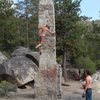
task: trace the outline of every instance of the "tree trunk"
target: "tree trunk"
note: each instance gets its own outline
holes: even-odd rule
[[[63,74],[64,80],[66,83],[67,79],[67,75],[66,64],[67,56],[66,58],[67,54],[66,49],[67,48],[63,47],[63,56],[62,61],[62,65],[63,69],[62,67],[63,72],[62,70]]]
[[[29,36],[28,29],[29,31],[28,26],[28,0],[25,1],[26,5],[26,31],[27,39],[26,39],[27,41],[26,46],[27,44],[27,48],[29,48]]]

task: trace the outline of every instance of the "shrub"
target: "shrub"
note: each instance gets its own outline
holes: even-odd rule
[[[87,70],[90,70],[92,74],[93,73],[96,71],[96,64],[88,57],[81,57],[83,56],[79,57],[76,61],[77,66],[78,66]]]
[[[12,92],[17,92],[17,86],[13,84],[6,81],[2,81],[0,84],[0,96],[5,96],[9,93],[8,92],[14,91]]]

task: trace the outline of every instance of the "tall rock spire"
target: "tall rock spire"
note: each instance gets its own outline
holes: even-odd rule
[[[39,3],[39,27],[48,26],[50,31],[52,32],[51,35],[45,35],[45,41],[42,45],[40,49],[41,55],[40,53],[39,69],[39,74],[40,78],[41,88],[42,93],[45,92],[43,93],[47,94],[47,96],[51,98],[56,98],[57,92],[56,94],[57,86],[57,71],[56,64],[57,66],[56,61],[56,41],[55,26],[55,17],[54,4],[53,0],[40,0]],[[57,99],[53,99],[55,100]]]

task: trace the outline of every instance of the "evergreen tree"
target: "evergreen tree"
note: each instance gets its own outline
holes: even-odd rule
[[[37,38],[37,34],[35,34],[39,31],[37,30],[38,28],[38,0],[22,0],[24,1],[20,0],[19,1],[19,2],[15,4],[16,6],[16,14],[15,12],[16,15],[19,20],[20,27],[19,32],[22,36],[22,38],[23,36],[25,41],[26,39],[26,47],[30,48],[34,45],[32,44],[36,45]]]
[[[10,0],[0,0],[0,50],[5,50],[10,51],[11,47],[12,45],[13,47],[14,42],[14,38],[13,38],[15,34],[14,35],[15,26],[14,28],[15,25],[12,20],[13,19],[14,11],[13,6],[13,2]]]
[[[56,20],[56,24],[57,40],[57,51],[58,49],[57,53],[58,52],[57,54],[59,55],[59,52],[62,53],[63,57],[62,62],[63,60],[62,66],[63,64],[63,70],[65,82],[67,80],[66,69],[66,61],[70,59],[68,58],[66,58],[66,55],[68,51],[70,54],[71,50],[69,52],[69,48],[70,48],[72,44],[70,43],[74,42],[73,39],[72,35],[74,34],[73,31],[73,30],[75,27],[76,22],[80,20],[79,13],[80,15],[80,4],[81,0],[73,0],[75,1],[71,0],[55,0],[55,6]]]

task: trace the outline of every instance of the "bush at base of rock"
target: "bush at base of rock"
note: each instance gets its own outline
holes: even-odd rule
[[[5,96],[10,92],[17,92],[17,86],[13,84],[6,81],[2,81],[0,84],[0,96]]]

